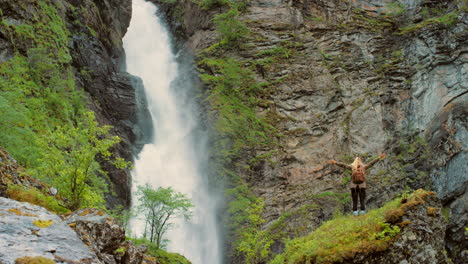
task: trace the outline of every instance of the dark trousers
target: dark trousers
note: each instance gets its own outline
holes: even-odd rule
[[[359,188],[351,188],[351,192],[353,205],[353,211],[357,211],[358,205],[358,196],[360,201],[360,206],[361,210],[365,210],[366,189],[367,188],[361,188],[357,187]]]

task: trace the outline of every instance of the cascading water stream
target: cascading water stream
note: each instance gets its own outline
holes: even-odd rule
[[[124,40],[124,46],[126,53],[127,72],[142,78],[153,123],[154,133],[152,143],[145,145],[134,165],[132,190],[134,206],[138,203],[135,196],[136,186],[148,183],[154,188],[161,187],[173,187],[176,191],[184,193],[190,197],[195,206],[193,218],[189,221],[178,220],[175,227],[167,232],[166,237],[170,240],[168,251],[180,253],[186,257],[195,264],[220,264],[222,257],[216,218],[217,198],[208,189],[204,176],[207,159],[207,154],[204,133],[200,131],[196,117],[197,109],[191,94],[193,88],[188,81],[177,81],[185,76],[179,76],[181,65],[178,64],[171,48],[170,36],[156,14],[157,9],[154,5],[143,0],[133,0],[132,19]],[[136,216],[130,223],[133,234],[141,237],[144,229],[144,221]]]

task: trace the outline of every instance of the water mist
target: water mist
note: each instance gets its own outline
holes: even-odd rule
[[[207,165],[206,134],[201,129],[196,115],[198,111],[193,95],[193,86],[184,69],[187,65],[179,64],[171,46],[171,38],[161,21],[157,16],[157,8],[152,4],[143,0],[133,0],[132,19],[127,33],[124,39],[124,45],[128,72],[142,79],[153,124],[153,133],[152,142],[144,146],[134,164],[132,192],[133,208],[138,204],[135,195],[137,186],[149,183],[153,188],[170,186],[191,198],[195,206],[193,218],[189,222],[182,219],[176,221],[176,226],[167,232],[165,237],[169,239],[168,251],[182,254],[195,264],[220,264],[222,260],[218,226],[216,219],[217,197],[208,190],[205,174]],[[144,221],[137,216],[130,221],[131,229],[134,235],[141,236],[144,230]]]

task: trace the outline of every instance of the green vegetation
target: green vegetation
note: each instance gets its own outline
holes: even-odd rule
[[[215,128],[218,134],[215,144],[216,151],[215,155],[225,164],[229,163],[240,157],[243,152],[249,149],[264,148],[273,145],[273,137],[275,134],[275,128],[269,124],[267,120],[258,116],[255,111],[255,107],[258,102],[258,96],[265,92],[265,87],[260,84],[256,83],[252,76],[252,72],[242,66],[240,62],[230,58],[210,59],[207,58],[199,62],[199,65],[210,68],[213,72],[210,74],[205,73],[201,74],[202,80],[211,86],[211,91],[207,99],[212,107],[217,111],[217,119],[215,124]]]
[[[241,168],[248,171],[261,160],[268,160],[272,154],[271,149],[276,143],[277,132],[273,124],[273,118],[271,113],[264,116],[257,115],[258,107],[265,103],[263,99],[269,95],[270,84],[257,82],[251,68],[257,65],[266,66],[278,59],[287,59],[290,55],[290,48],[281,46],[258,55],[259,59],[255,65],[248,65],[243,61],[228,54],[234,49],[244,48],[242,42],[248,38],[250,33],[247,27],[239,19],[241,12],[246,9],[247,1],[227,1],[228,10],[214,18],[219,38],[219,42],[199,54],[198,59],[198,67],[201,72],[201,79],[208,85],[209,89],[204,97],[209,103],[213,110],[214,128],[216,135],[213,139],[212,150],[211,154],[218,167],[215,172],[216,176],[231,186],[226,192],[229,201],[227,210],[230,216],[230,229],[232,233],[232,241],[233,254],[243,259],[244,263],[258,263],[268,260],[271,256],[270,247],[275,237],[270,230],[260,230],[265,220],[261,218],[264,208],[263,200],[256,197],[243,180],[239,179],[236,173],[228,169],[234,167]],[[252,155],[259,150],[263,151],[261,155]],[[250,160],[245,158],[256,156]]]
[[[71,55],[68,47],[70,34],[55,6],[55,2],[48,0],[41,0],[30,4],[33,21],[23,24],[9,24],[3,17],[0,23],[0,32],[9,37],[15,49],[14,57],[0,64],[0,127],[0,146],[4,147],[25,167],[26,172],[57,188],[66,201],[66,205],[72,209],[76,209],[82,206],[91,206],[102,207],[104,202],[103,195],[106,190],[104,182],[100,176],[105,176],[96,159],[111,159],[108,149],[120,140],[108,135],[109,127],[99,127],[92,112],[87,112],[84,92],[76,89],[74,77],[75,71],[71,65]],[[112,162],[120,169],[128,165],[121,159]]]
[[[124,255],[127,249],[124,247],[120,247],[115,250],[114,249],[114,253]]]
[[[397,1],[388,4],[388,13],[387,13],[389,16],[396,17],[400,16],[406,13],[406,7],[404,4]]]
[[[408,160],[412,160],[415,164],[421,161],[428,160],[430,156],[430,151],[429,146],[426,140],[423,137],[417,136],[413,138],[414,139],[402,137],[399,142],[396,151],[397,156],[396,157],[398,161],[402,165],[409,164]],[[417,158],[416,162],[413,158]]]
[[[346,259],[352,258],[358,254],[365,254],[385,250],[393,241],[400,231],[400,227],[407,224],[396,225],[407,210],[424,202],[425,197],[434,194],[423,190],[417,190],[406,199],[398,198],[388,203],[381,208],[369,211],[367,214],[358,217],[352,216],[339,216],[325,223],[307,236],[290,240],[286,242],[286,248],[283,254],[276,256],[274,260],[269,263],[274,264],[286,263],[290,264],[309,263],[329,263],[340,262]]]
[[[342,204],[348,204],[350,201],[350,197],[349,192],[340,193],[336,193],[331,191],[327,191],[322,193],[316,194],[311,195],[310,198],[330,198]]]
[[[68,207],[72,209],[77,209],[83,206],[89,207],[93,206],[95,207],[104,204],[103,194],[106,189],[106,185],[102,175],[105,175],[96,159],[98,157],[109,160],[111,156],[109,148],[120,141],[119,137],[109,135],[109,126],[99,127],[92,112],[88,112],[78,124],[74,125],[58,125],[52,133],[47,134],[43,137],[39,138],[38,144],[42,149],[48,149],[39,160],[40,165],[33,170],[35,175],[45,181],[49,182],[60,190],[62,195],[68,198],[67,203]],[[119,168],[125,168],[127,164],[120,159],[113,163]]]
[[[385,29],[393,27],[394,22],[392,18],[387,16],[381,15],[376,17],[368,15],[366,11],[358,8],[352,9],[352,15],[353,21],[341,26],[344,28],[350,27],[353,28],[364,28],[376,32],[380,32]]]
[[[171,187],[165,188],[160,187],[156,190],[147,184],[144,186],[138,186],[137,196],[140,203],[137,210],[144,216],[145,223],[144,238],[155,244],[157,249],[161,248],[165,245],[163,238],[166,231],[174,224],[169,222],[172,218],[179,217],[183,217],[188,220],[191,216],[191,210],[193,205],[189,199],[184,194],[174,191]]]
[[[247,27],[241,22],[238,19],[240,12],[237,8],[231,8],[229,11],[216,15],[214,19],[214,22],[216,25],[217,30],[220,36],[220,45],[227,46],[225,47],[232,46],[238,46],[240,42],[245,36],[249,31]]]
[[[438,17],[427,19],[417,24],[412,25],[402,28],[400,28],[400,30],[399,34],[402,35],[413,33],[414,33],[427,26],[432,25],[442,25],[448,27],[454,26],[458,21],[458,14],[455,12],[451,12],[439,17]]]
[[[128,238],[130,240],[136,245],[146,245],[148,249],[147,253],[155,257],[160,264],[190,264],[190,261],[189,261],[181,255],[180,254],[172,253],[167,252],[161,249],[154,243],[150,242],[150,241],[143,238],[138,239]]]
[[[244,263],[255,264],[267,260],[270,254],[270,247],[273,241],[269,232],[259,229],[264,222],[261,216],[264,209],[264,204],[262,199],[256,197],[245,183],[238,183],[237,187],[227,190],[226,194],[230,201],[228,205],[228,212],[231,217],[230,220],[230,227],[234,232],[233,242],[232,247],[235,248],[237,254],[244,257]]]
[[[394,51],[390,53],[390,52],[381,56],[378,56],[375,61],[376,63],[374,71],[380,76],[382,77],[387,74],[391,74],[392,72],[397,71],[401,69],[405,62],[404,55],[402,50],[394,50]]]
[[[191,0],[194,2],[198,3],[198,4],[201,8],[206,10],[211,9],[215,7],[227,6],[231,6],[237,7],[235,8],[241,11],[247,10],[246,9],[248,4],[248,0]],[[176,0],[163,0],[166,1],[178,1]]]
[[[27,188],[22,185],[9,184],[7,191],[9,198],[14,199],[18,201],[25,202],[29,202],[29,203],[41,206],[52,212],[59,214],[69,213],[69,210],[60,204],[60,203],[57,199],[53,197],[43,193],[35,188]]]
[[[292,50],[282,46],[275,46],[274,48],[265,50],[258,53],[257,56],[262,57],[273,57],[277,59],[289,59],[291,56]]]
[[[204,9],[210,9],[217,6],[222,6],[227,4],[231,1],[225,0],[194,0],[192,1],[197,2],[200,7]]]

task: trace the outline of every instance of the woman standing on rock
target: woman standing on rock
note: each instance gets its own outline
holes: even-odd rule
[[[377,158],[373,160],[367,164],[364,164],[360,158],[356,157],[353,163],[349,164],[338,162],[334,160],[331,160],[327,163],[331,164],[335,164],[341,167],[353,170],[352,171],[351,182],[351,191],[353,206],[353,213],[355,216],[365,214],[366,185],[366,181],[365,176],[366,170],[372,167],[376,163],[381,160],[383,160],[386,156],[385,152]],[[358,195],[360,202],[360,207],[361,211],[358,213],[357,207],[358,205]]]

